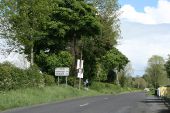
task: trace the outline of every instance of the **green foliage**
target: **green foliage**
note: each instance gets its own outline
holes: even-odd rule
[[[8,66],[10,65],[4,66],[5,65],[0,65],[0,90],[8,90],[12,89],[12,84],[13,80],[12,82],[12,76],[10,72],[11,72],[11,70]]]
[[[106,69],[105,71],[103,65],[99,64],[101,63],[97,63],[96,66],[97,74],[95,79],[98,81],[106,81],[107,79],[107,74]]]
[[[41,51],[39,55],[37,55],[36,61],[38,65],[42,70],[44,72],[46,72],[52,75],[54,75],[54,71],[56,67],[71,67],[72,61],[73,63],[73,59],[72,55],[69,52],[65,51],[61,51],[57,54],[49,54],[42,51]]]
[[[134,84],[135,88],[139,88],[142,89],[146,88],[147,82],[146,84],[145,78],[144,80],[141,76],[140,78],[136,78],[134,82]]]
[[[165,71],[165,67],[164,66],[165,62],[163,58],[163,57],[156,55],[152,56],[148,61],[148,66],[145,72],[145,79],[147,79],[146,81],[150,83],[148,84],[150,84],[155,88],[156,88],[161,85],[166,85],[167,83],[167,75]]]
[[[115,68],[119,70],[124,68],[128,61],[126,57],[114,47],[117,43],[117,40],[120,36],[120,31],[118,15],[117,10],[118,12],[119,6],[117,0],[89,0],[86,2],[83,0],[19,0],[15,0],[11,1],[1,0],[2,16],[8,21],[11,26],[9,30],[10,34],[15,36],[10,39],[16,40],[19,44],[24,45],[24,53],[29,54],[27,58],[31,58],[31,65],[34,59],[36,64],[39,66],[42,72],[46,72],[51,75],[54,75],[54,69],[57,67],[71,67],[73,77],[76,73],[75,68],[77,58],[80,58],[80,54],[82,51],[84,62],[84,78],[87,78],[92,81],[92,80],[96,79],[100,81],[105,81],[107,78],[108,71]],[[31,80],[33,75],[28,72],[23,74],[25,79],[29,78],[26,76],[29,75]],[[34,76],[39,80],[38,72],[35,72]],[[73,84],[72,78],[70,84]],[[28,70],[33,73],[32,69]],[[32,58],[35,56],[32,54],[35,54],[36,58]],[[41,80],[36,82],[41,83]],[[37,85],[35,82],[33,85]],[[70,53],[65,51],[70,51]]]
[[[24,51],[28,56],[29,60],[31,61],[31,65],[33,65],[33,56],[35,41],[37,41],[41,40],[48,34],[46,31],[47,23],[50,19],[50,15],[52,10],[52,0],[14,0],[10,1],[6,0],[1,0],[2,5],[3,3],[3,8],[0,13],[2,14],[3,18],[7,20],[9,25],[3,27],[8,27],[8,35],[12,35],[9,38],[14,41],[17,42],[18,45],[17,46],[22,49],[20,45],[24,46]]]
[[[64,1],[58,0],[53,0],[53,10],[51,13],[49,22],[47,22],[47,30],[48,34],[45,39],[35,42],[35,47],[37,52],[39,52],[42,50],[46,50],[47,48],[49,49],[51,53],[55,53],[57,51],[64,50],[68,47],[72,51],[74,50],[75,52],[75,47],[77,47],[77,43],[76,42],[83,36],[88,36],[85,38],[88,38],[90,36],[95,36],[95,35],[100,33],[100,28],[101,26],[99,18],[96,15],[96,11],[94,7],[85,3],[84,1],[74,0],[62,0]],[[73,57],[75,57],[73,53],[72,52]]]
[[[121,87],[125,87],[126,85],[126,79],[127,79],[125,75],[122,75],[119,77],[119,79],[120,77],[119,82],[121,86]]]
[[[124,68],[129,61],[128,58],[119,51],[117,50],[119,49],[114,48],[113,49],[107,52],[105,56],[103,56],[102,61],[103,64],[105,68],[109,70],[112,69],[117,68],[119,70],[124,69]]]
[[[133,89],[126,87],[127,88],[123,88],[119,86],[113,84],[98,82],[93,82],[90,87],[92,89],[105,94],[115,94],[128,91],[131,91]]]
[[[4,91],[13,89],[17,89],[29,87],[44,87],[44,79],[43,77],[35,66],[32,67],[26,70],[23,70],[18,68],[14,66],[9,63],[3,63],[5,64],[0,64],[0,91]]]
[[[41,73],[40,72],[38,67],[34,65],[35,66],[32,66],[28,69],[26,71],[27,77],[28,75],[27,81],[29,85],[27,86],[32,87],[44,87],[45,83],[44,85],[44,79]]]
[[[14,90],[9,91],[0,93],[0,111],[3,110],[19,107],[29,106],[32,105],[45,103],[49,103],[63,100],[68,99],[87,96],[92,96],[99,95],[100,93],[96,91],[91,90],[89,89],[88,91],[84,90],[79,90],[75,88],[68,86],[69,87],[61,86],[60,87],[53,85],[55,86],[49,86],[41,88],[26,88]]]
[[[44,81],[46,86],[50,86],[55,84],[55,79],[53,75],[43,74],[45,80]]]
[[[170,77],[170,55],[168,55],[168,59],[165,64],[166,72],[167,72],[169,79]]]
[[[119,20],[118,19],[117,10],[119,9],[118,5],[117,0],[86,0],[87,3],[92,4],[93,4],[94,7],[96,7],[97,13],[99,18],[102,25],[100,34],[94,37],[93,37],[86,39],[83,40],[84,44],[83,53],[83,59],[84,59],[86,63],[84,67],[85,77],[86,77],[91,80],[96,79],[100,81],[104,81],[106,80],[109,68],[105,68],[102,63],[101,61],[102,57],[106,55],[106,53],[112,49],[115,49],[113,48],[117,43],[117,41],[116,41],[120,36]]]
[[[77,78],[78,77],[73,76],[69,76],[68,79],[68,85],[73,86],[77,85],[75,84],[79,82]]]

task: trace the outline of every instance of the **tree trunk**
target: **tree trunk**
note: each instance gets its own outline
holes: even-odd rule
[[[77,75],[76,64],[77,60],[76,62],[77,58],[76,60],[77,56],[76,58],[77,55],[75,54],[77,54],[76,49],[76,34],[74,34],[71,41],[69,42],[71,42],[70,45],[71,48],[70,49],[71,53],[73,57],[73,60],[71,68],[71,75],[75,78],[74,83],[74,87],[76,84],[76,79]]]
[[[76,39],[75,34],[74,34],[71,44],[71,51],[73,58],[72,70],[72,74],[74,78],[75,76],[74,83],[74,88],[76,85],[77,72],[76,67]]]

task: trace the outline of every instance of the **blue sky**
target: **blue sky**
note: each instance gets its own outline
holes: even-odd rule
[[[136,10],[142,12],[144,11],[144,7],[147,6],[152,6],[150,7],[155,6],[156,6],[158,1],[159,0],[119,0],[120,5],[122,5],[122,6],[126,4],[129,4],[133,6],[133,8],[134,6]]]
[[[158,55],[163,57],[166,59],[168,54],[170,54],[170,43],[169,45],[170,39],[170,31],[169,33],[170,25],[170,0],[119,0],[121,7],[120,12],[121,10],[120,22],[121,20],[121,34],[123,38],[123,39],[120,40],[120,44],[117,48],[128,57],[132,64],[134,71],[134,76],[137,75],[143,75],[146,68],[148,59],[152,57],[152,55]]]

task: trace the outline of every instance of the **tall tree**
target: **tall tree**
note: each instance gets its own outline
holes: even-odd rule
[[[4,10],[2,11],[6,11],[3,14],[5,18],[6,19],[8,20],[10,27],[11,25],[11,30],[14,31],[13,36],[14,34],[13,40],[15,40],[19,42],[20,44],[24,46],[25,50],[29,50],[30,56],[29,54],[31,65],[33,65],[34,61],[33,62],[34,57],[34,45],[35,41],[37,41],[41,39],[47,34],[45,30],[47,21],[50,19],[49,16],[51,9],[50,7],[52,6],[51,1],[52,0],[11,0],[13,1],[7,0],[1,0],[1,1],[3,4]],[[28,51],[24,51],[27,53],[28,53]]]
[[[48,50],[48,54],[50,54],[63,50],[70,50],[73,56],[72,75],[76,75],[75,67],[77,57],[78,58],[80,58],[80,54],[82,50],[84,43],[84,39],[88,40],[89,38],[94,36],[100,33],[101,23],[99,18],[96,14],[96,9],[91,5],[87,4],[82,0],[54,0],[54,8],[50,17],[51,17],[51,21],[48,23],[47,30],[49,34],[48,35],[45,40],[36,41],[36,51],[38,54],[42,50],[46,51],[47,48]]]
[[[136,79],[135,77],[134,86],[137,88],[146,88],[146,83],[145,79],[144,79],[141,77],[137,77]]]
[[[98,73],[100,72],[104,73],[104,71],[100,69],[104,67],[99,63],[101,63],[100,60],[106,53],[112,49],[114,49],[114,47],[117,43],[117,39],[120,37],[119,18],[118,12],[119,6],[117,0],[84,0],[88,3],[93,5],[97,10],[97,14],[102,24],[101,31],[100,35],[96,36],[84,41],[84,46],[87,47],[83,49],[84,58],[86,62],[85,67],[85,75],[86,77],[95,78],[95,76],[98,76],[99,79],[99,75],[104,75]],[[104,78],[106,77],[102,76],[103,79],[106,79]],[[87,48],[88,47],[90,48]],[[99,74],[96,74],[97,73]]]
[[[156,88],[160,85],[165,85],[166,83],[167,75],[165,71],[165,67],[164,66],[165,62],[163,58],[163,57],[157,55],[153,55],[148,61],[148,65],[146,70],[145,72],[148,77],[146,78],[150,78],[150,83],[151,81],[152,87],[153,85],[155,89]]]
[[[117,72],[120,72],[120,70],[123,70],[129,61],[128,58],[119,51],[117,50],[119,49],[114,48],[113,49],[107,52],[105,56],[102,57],[101,61],[104,68],[104,71],[105,69],[107,74],[110,70],[115,70],[115,68]],[[114,77],[111,77],[115,75],[110,75],[109,77],[109,74],[107,78],[109,82],[111,80],[112,83],[114,81],[110,79]]]
[[[168,55],[168,59],[165,64],[166,72],[167,72],[169,79],[170,77],[170,55]]]
[[[121,72],[118,72],[118,77],[119,75],[118,79],[119,77],[119,82],[122,87],[127,86],[128,87],[129,85],[129,88],[132,84],[131,81],[132,83],[132,79],[133,71],[131,63],[129,62],[124,68],[119,71]]]

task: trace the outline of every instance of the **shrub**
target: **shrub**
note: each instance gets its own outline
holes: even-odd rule
[[[27,87],[27,76],[25,71],[21,69],[15,67],[11,67],[11,73],[10,71],[12,78],[12,82],[13,80],[12,85],[12,89],[16,89],[20,88]]]
[[[77,77],[73,76],[69,76],[68,79],[68,85],[76,87],[78,86],[79,80]],[[82,81],[82,83],[83,83],[83,82]]]
[[[55,80],[54,76],[46,74],[43,74],[45,81],[45,85],[47,86],[54,85],[55,84]]]
[[[20,69],[9,63],[2,63],[4,64],[0,64],[0,91],[5,91],[13,89],[25,88],[28,87],[44,87],[45,83],[44,82],[44,78],[41,73],[40,73],[38,68],[36,66],[30,67],[31,68],[25,70],[21,69]]]
[[[30,67],[30,68],[26,70],[27,73],[27,77],[28,81],[27,79],[28,85],[28,86],[33,87],[44,87],[45,86],[44,79],[43,75],[41,74],[37,66],[34,66]]]
[[[0,89],[1,91],[5,90],[9,90],[12,89],[12,81],[13,83],[12,78],[10,71],[11,73],[11,69],[7,66],[0,65]]]

